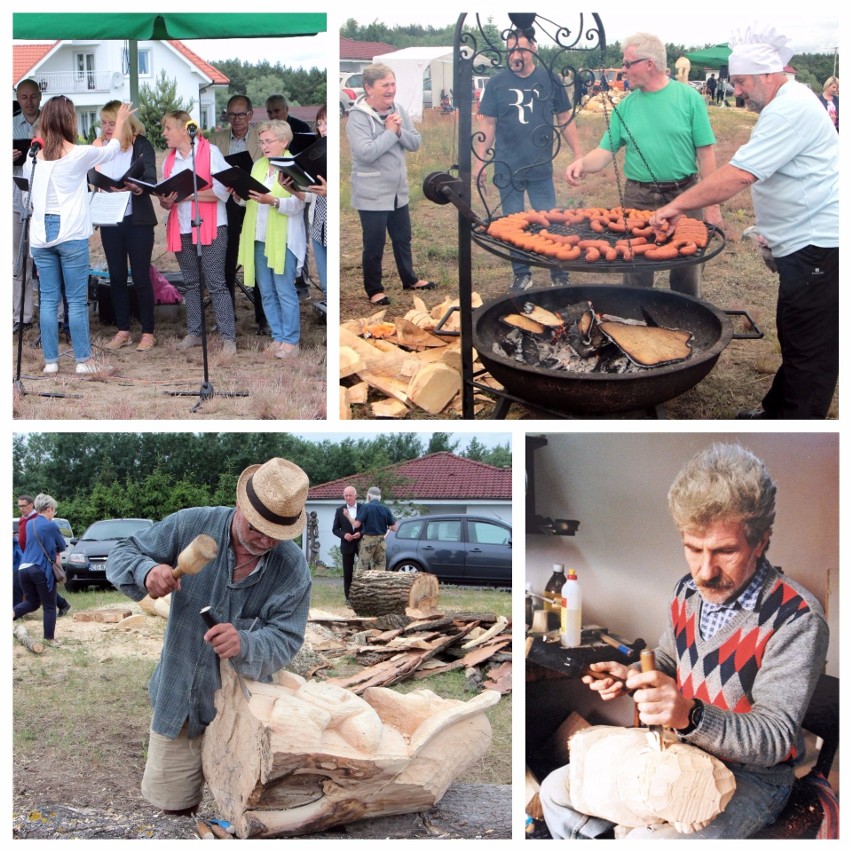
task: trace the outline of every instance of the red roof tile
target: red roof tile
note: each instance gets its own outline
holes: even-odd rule
[[[510,468],[500,468],[460,457],[448,452],[439,452],[388,467],[395,474],[406,479],[413,499],[463,499],[510,500],[512,496],[512,472]],[[344,486],[352,484],[362,493],[374,483],[367,476],[357,474],[310,488],[308,500],[340,499]]]
[[[380,42],[363,42],[350,39],[344,37],[340,37],[339,51],[341,60],[365,60],[372,61],[374,57],[383,54],[392,52],[398,49],[391,45]]]
[[[55,41],[49,44],[39,44],[13,45],[13,79],[12,84],[14,88],[21,80],[26,78],[34,67],[60,42]]]
[[[207,76],[212,80],[213,84],[224,85],[228,85],[230,80],[213,66],[196,54],[180,41],[176,40],[170,40],[169,43],[185,57],[195,65]]]

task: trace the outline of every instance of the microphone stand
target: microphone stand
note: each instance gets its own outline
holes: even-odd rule
[[[201,403],[212,398],[216,392],[209,379],[207,339],[204,296],[206,286],[203,267],[201,226],[202,222],[200,206],[198,199],[198,183],[195,153],[195,141],[198,127],[193,123],[188,124],[187,128],[190,138],[190,146],[193,177],[193,199],[195,215],[192,221],[192,225],[196,232],[196,261],[199,280],[199,297],[201,320],[201,338],[202,344],[203,378],[202,383],[198,392],[184,391],[166,391],[166,395],[181,396],[198,396],[199,400],[190,410],[192,414],[197,411]],[[249,392],[221,392],[220,396],[234,397],[238,396],[247,397]]]
[[[21,279],[20,308],[18,322],[16,365],[16,373],[13,382],[13,388],[18,391],[21,396],[32,395],[50,398],[66,398],[83,399],[80,395],[55,392],[39,392],[31,393],[27,391],[21,378],[24,325],[25,297],[26,292],[29,251],[29,229],[33,211],[32,200],[32,192],[37,161],[37,154],[40,147],[37,143],[32,145],[28,153],[32,160],[32,166],[22,221],[21,233],[16,261],[17,268],[21,269]],[[18,214],[13,211],[13,216]]]

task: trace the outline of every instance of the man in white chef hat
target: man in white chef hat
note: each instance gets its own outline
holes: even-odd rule
[[[736,96],[759,115],[749,141],[736,152],[730,162],[656,212],[651,224],[670,230],[685,211],[728,200],[746,187],[751,187],[759,240],[767,266],[780,277],[776,319],[782,362],[759,408],[739,412],[736,419],[826,419],[837,382],[839,354],[839,154],[838,135],[816,95],[807,87],[789,78],[784,70],[793,53],[786,38],[769,25],[756,24],[734,33],[730,40],[729,72]]]

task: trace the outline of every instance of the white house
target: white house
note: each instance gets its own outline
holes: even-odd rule
[[[392,472],[395,483],[391,493],[383,493],[382,500],[393,510],[394,501],[404,501],[415,506],[421,515],[450,514],[480,515],[512,523],[512,468],[500,468],[463,458],[448,452],[438,452],[392,466],[386,470]],[[320,547],[318,560],[328,565],[334,565],[331,548],[339,546],[340,540],[331,533],[336,507],[343,505],[342,492],[349,484],[356,488],[359,502],[363,502],[367,488],[376,484],[368,475],[356,474],[310,488],[306,505],[309,516],[316,511]],[[309,557],[307,536],[303,536],[303,548]]]
[[[128,42],[112,41],[59,40],[50,44],[13,44],[13,87],[26,78],[34,79],[41,89],[43,101],[57,95],[65,95],[73,101],[78,115],[80,135],[85,137],[94,123],[98,122],[100,108],[110,100],[119,99],[125,101],[130,100]],[[215,87],[229,86],[229,79],[178,40],[164,41],[140,41],[138,47],[139,86],[147,85],[153,89],[163,70],[169,79],[176,81],[176,96],[193,105],[189,111],[203,129],[211,128],[216,124]]]

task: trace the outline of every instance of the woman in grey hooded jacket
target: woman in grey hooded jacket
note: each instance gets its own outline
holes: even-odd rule
[[[390,305],[382,284],[382,263],[386,234],[390,237],[397,269],[404,289],[434,289],[434,282],[419,279],[413,268],[409,206],[409,192],[405,156],[406,151],[418,151],[422,139],[406,112],[395,102],[396,88],[395,75],[389,66],[375,62],[361,72],[365,95],[351,110],[347,122],[347,132],[352,158],[351,189],[351,206],[359,212],[363,240],[362,263],[365,291],[373,304]]]

